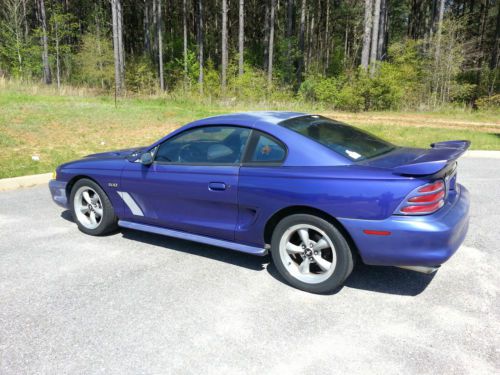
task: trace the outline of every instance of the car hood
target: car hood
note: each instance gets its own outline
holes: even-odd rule
[[[92,154],[85,156],[85,158],[98,159],[122,159],[131,156],[138,155],[145,147],[146,146],[142,146],[140,147],[136,147],[105,152]]]

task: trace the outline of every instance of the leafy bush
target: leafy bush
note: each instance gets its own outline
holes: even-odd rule
[[[133,92],[147,94],[155,94],[158,90],[158,80],[156,72],[149,59],[142,57],[128,62],[127,65],[125,80],[127,89]]]
[[[360,94],[359,90],[356,86],[349,84],[345,84],[341,89],[337,95],[336,105],[339,109],[356,112],[361,111],[365,109],[365,99]]]
[[[245,65],[243,74],[241,76],[236,73],[236,65],[231,64],[230,69],[231,75],[228,82],[228,92],[231,96],[239,98],[245,101],[249,101],[258,102],[267,97],[267,79],[264,71],[255,69],[248,65]]]
[[[103,37],[99,38],[94,34],[88,33],[82,36],[82,43],[80,51],[76,58],[77,64],[74,76],[75,81],[91,86],[101,87],[101,89],[110,89],[114,84],[114,68],[113,49],[111,41]]]
[[[500,94],[498,94],[491,96],[487,96],[479,98],[476,102],[478,109],[485,110],[500,110]]]
[[[462,83],[454,82],[450,87],[450,100],[453,102],[467,103],[471,103],[476,95],[477,85],[468,83]]]

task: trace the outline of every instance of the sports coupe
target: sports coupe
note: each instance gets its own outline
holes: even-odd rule
[[[434,142],[428,149],[399,147],[349,125],[317,115],[291,112],[251,112],[216,116],[193,122],[180,128],[149,146],[96,154],[59,166],[49,185],[53,200],[62,207],[69,208],[80,230],[89,235],[102,235],[121,227],[176,237],[258,255],[270,254],[277,269],[286,281],[294,287],[313,293],[329,293],[338,289],[350,274],[356,259],[370,265],[396,266],[427,273],[433,272],[459,248],[467,232],[469,217],[469,193],[457,180],[457,160],[471,144],[467,141]]]

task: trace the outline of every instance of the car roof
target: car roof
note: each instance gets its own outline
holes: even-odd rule
[[[213,116],[198,120],[189,124],[191,126],[196,126],[212,124],[231,124],[251,127],[257,122],[264,122],[268,124],[277,124],[282,121],[292,118],[307,115],[307,113],[286,111],[254,111],[250,112],[246,112],[232,113]]]
[[[285,144],[288,149],[288,154],[283,166],[321,166],[344,165],[352,164],[352,161],[313,140],[302,135],[285,127],[275,125],[281,122],[293,118],[310,115],[306,113],[298,112],[274,111],[255,111],[253,112],[231,113],[204,118],[190,123],[174,131],[150,146],[153,147],[161,143],[167,139],[187,130],[195,127],[213,125],[224,125],[243,126],[259,130],[270,134]]]

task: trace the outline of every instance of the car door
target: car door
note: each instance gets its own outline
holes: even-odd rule
[[[239,211],[238,224],[235,236],[235,241],[251,244],[260,245],[264,231],[265,220],[262,218],[268,218],[280,208],[286,206],[290,197],[286,194],[281,194],[284,188],[291,190],[298,189],[300,185],[280,174],[281,167],[287,156],[287,149],[284,143],[271,135],[254,129],[248,144],[244,161],[240,170],[238,182],[238,195]]]
[[[126,204],[123,216],[127,219],[161,226],[174,229],[233,241],[238,212],[237,189],[240,162],[251,130],[243,127],[225,126],[204,126],[187,130],[165,141],[154,150],[154,161],[149,167],[139,163],[130,163],[123,171],[121,182],[121,195]]]

